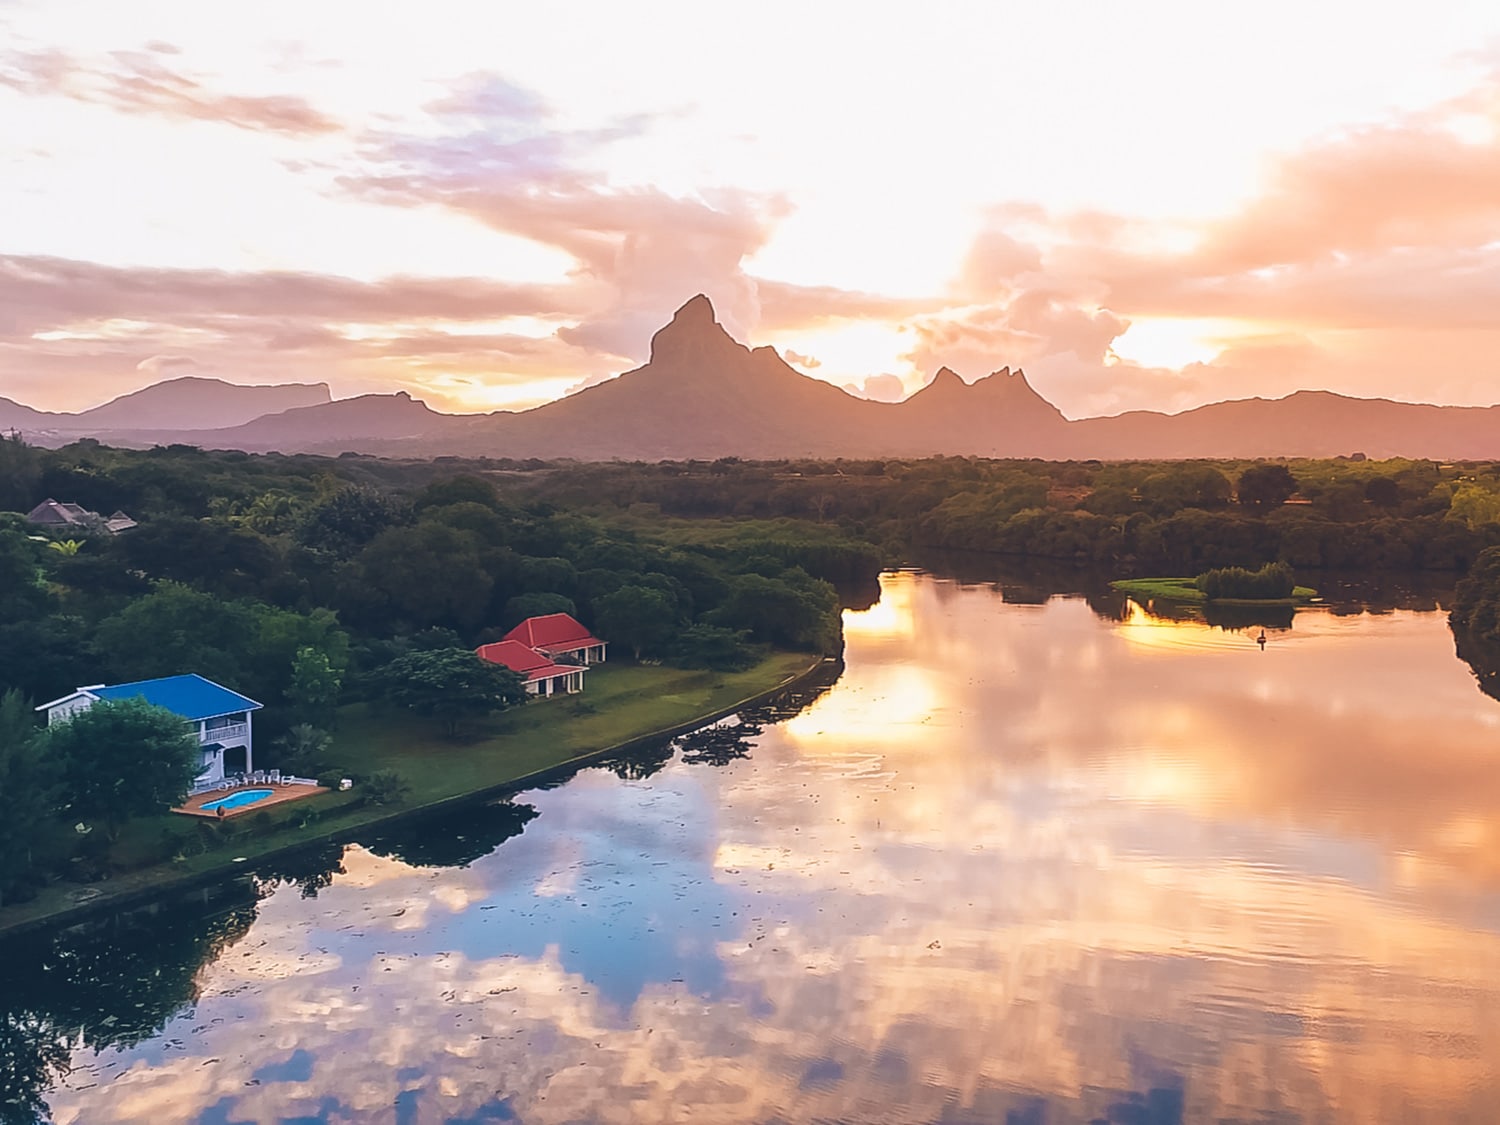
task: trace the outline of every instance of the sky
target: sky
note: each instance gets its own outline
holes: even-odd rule
[[[1500,7],[1490,2],[1201,4],[1201,0],[944,3],[568,3],[134,0],[0,0],[0,394],[42,409],[78,410],[167,377],[203,374],[242,383],[327,382],[336,396],[403,390],[449,412],[530,408],[639,365],[676,307],[703,291],[738,340],[775,346],[798,369],[870,398],[900,399],[947,365],[970,381],[1008,364],[1072,418],[1315,389],[1432,403],[1500,403]]]

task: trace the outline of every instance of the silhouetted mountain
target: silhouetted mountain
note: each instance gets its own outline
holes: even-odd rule
[[[160,382],[72,416],[71,421],[56,424],[61,428],[98,431],[139,430],[203,430],[238,426],[264,415],[331,402],[330,390],[326,383],[252,386],[231,384],[218,379],[189,376]]]
[[[314,395],[318,403],[261,415],[237,425],[196,428],[164,424],[163,419],[203,416],[187,408],[176,414],[167,405],[177,394],[196,394],[204,404],[213,397],[203,380],[172,380],[79,416],[38,414],[7,424],[5,410],[30,411],[0,399],[0,424],[54,431],[52,440],[67,440],[71,418],[96,420],[111,407],[134,419],[140,403],[160,402],[153,425],[97,430],[97,436],[123,444],[182,442],[213,448],[329,453],[355,451],[397,456],[480,455],[515,458],[676,459],[965,455],[1050,458],[1159,458],[1366,455],[1500,460],[1500,407],[1454,408],[1347,397],[1327,392],[1300,392],[1279,400],[1251,399],[1218,403],[1175,415],[1144,412],[1070,422],[1031,387],[1021,371],[1004,368],[969,385],[947,367],[903,403],[864,400],[791,369],[771,347],[748,349],[724,332],[706,296],[689,300],[653,338],[650,361],[613,379],[528,411],[472,415],[441,415],[404,392],[329,402],[326,387],[228,388],[236,391]]]
[[[391,395],[373,394],[292,409],[260,417],[238,426],[223,429],[176,431],[169,433],[134,433],[128,436],[138,442],[168,440],[214,448],[230,448],[251,451],[343,451],[377,443],[418,439],[437,433],[445,424],[457,427],[469,421],[470,416],[438,414],[403,390]]]
[[[1071,440],[1083,456],[1102,458],[1325,457],[1361,452],[1376,458],[1395,456],[1449,460],[1500,458],[1500,407],[1451,407],[1351,397],[1325,391],[1300,391],[1280,399],[1247,399],[1216,403],[1174,415],[1138,411],[1108,418],[1085,419],[1071,424]]]
[[[54,419],[65,416],[42,412],[14,401],[8,398],[0,397],[0,431],[9,431],[13,429],[20,431],[28,431],[48,427]]]
[[[1059,412],[1035,394],[1020,372],[1001,371],[970,386],[945,368],[931,384],[900,405],[868,401],[795,371],[769,346],[751,350],[733,340],[716,321],[710,301],[701,294],[685,304],[653,340],[648,364],[565,399],[518,414],[496,414],[477,420],[468,433],[450,433],[445,451],[519,458],[568,456],[583,459],[705,459],[732,455],[757,458],[809,456],[917,456],[937,453],[1045,456],[1049,432],[1059,441],[1067,424]]]
[[[214,430],[238,426],[262,416],[292,409],[332,403],[328,384],[237,385],[217,379],[189,376],[163,381],[78,413],[43,412],[0,397],[0,429],[16,428],[34,439],[70,441],[80,436],[93,436],[133,444],[178,440],[182,431]]]

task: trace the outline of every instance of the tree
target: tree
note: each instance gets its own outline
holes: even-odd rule
[[[284,771],[305,777],[319,778],[328,767],[327,752],[332,741],[326,732],[308,723],[300,723],[293,726],[275,742],[276,761]]]
[[[163,813],[185,799],[202,764],[199,744],[179,715],[140,699],[103,700],[48,730],[45,752],[61,766],[66,812],[84,821],[103,820],[113,839],[122,823],[132,817]]]
[[[733,671],[747,668],[756,661],[755,651],[746,641],[743,634],[731,629],[705,624],[694,624],[682,630],[675,639],[672,648],[672,662],[677,665],[692,668],[706,668],[718,671]]]
[[[524,682],[518,674],[502,666],[482,660],[469,649],[453,648],[412,652],[393,660],[382,669],[379,677],[391,702],[416,713],[438,719],[447,735],[454,736],[463,720],[507,709],[525,700]]]
[[[291,681],[285,694],[304,723],[323,723],[330,726],[336,715],[336,709],[342,685],[342,669],[336,668],[327,653],[311,646],[304,646],[298,649],[292,664]]]
[[[393,528],[378,535],[360,556],[359,566],[364,582],[384,595],[393,609],[412,626],[443,625],[467,632],[479,625],[488,609],[493,581],[481,563],[479,542],[471,533],[426,521],[418,526]]]
[[[149,595],[136,599],[100,623],[95,633],[101,653],[107,653],[115,678],[133,680],[192,671],[240,690],[264,703],[274,703],[287,696],[291,688],[298,653],[309,647],[324,657],[333,673],[341,677],[348,661],[348,639],[331,611],[319,608],[305,615],[248,600],[228,601],[175,582],[159,582]]]
[[[175,582],[162,581],[148,595],[134,600],[98,624],[96,635],[100,652],[107,655],[113,677],[127,681],[174,674],[189,670],[221,683],[239,683],[244,677],[242,654],[229,652],[226,646],[244,644],[253,630],[245,614],[233,604]]]
[[[594,606],[597,626],[605,639],[631,648],[637,661],[646,652],[658,652],[670,639],[678,623],[678,612],[675,600],[665,591],[631,584],[596,599]]]
[[[1298,482],[1287,467],[1281,464],[1258,464],[1249,467],[1241,474],[1238,484],[1238,498],[1241,505],[1259,512],[1282,506],[1297,490]]]
[[[1400,489],[1396,480],[1388,477],[1372,477],[1365,483],[1365,499],[1374,506],[1384,508],[1394,508],[1400,501]]]
[[[502,620],[511,627],[530,617],[561,613],[576,615],[577,611],[575,604],[572,600],[560,594],[552,593],[525,593],[509,599],[505,603]]]
[[[837,646],[840,632],[837,594],[828,583],[812,578],[796,567],[775,578],[752,574],[738,576],[733,580],[729,596],[721,606],[710,615],[708,623],[748,631],[755,640],[831,653]]]
[[[295,533],[298,541],[309,547],[342,557],[349,557],[386,529],[410,522],[410,508],[400,501],[374,489],[350,486],[339,490],[308,509]]]
[[[36,728],[32,714],[20,692],[12,690],[0,697],[0,905],[4,904],[6,894],[25,882],[33,866],[35,844],[54,813],[57,794],[55,762],[45,753],[40,731]]]
[[[41,477],[41,459],[39,451],[26,443],[20,435],[13,432],[9,434],[0,434],[0,509],[27,511],[40,499],[37,490]]]

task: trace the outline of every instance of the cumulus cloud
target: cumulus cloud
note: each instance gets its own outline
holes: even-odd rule
[[[170,44],[152,43],[143,50],[113,52],[104,59],[83,61],[56,49],[13,51],[0,55],[0,85],[32,96],[58,96],[105,106],[126,113],[149,113],[176,119],[218,122],[243,129],[295,136],[311,136],[336,132],[342,127],[301,97],[289,94],[231,94],[213,90],[198,79],[167,64],[164,58],[178,53]]]
[[[799,352],[789,349],[784,352],[784,359],[790,364],[811,370],[822,366],[821,361],[810,355],[805,355]]]
[[[858,392],[862,397],[876,401],[898,403],[906,397],[906,387],[904,381],[898,376],[889,372],[866,377],[862,382]]]
[[[617,186],[595,169],[609,144],[640,135],[651,123],[647,117],[622,118],[591,129],[564,129],[553,124],[551,111],[539,98],[494,75],[477,75],[426,108],[431,128],[418,133],[376,132],[365,139],[358,167],[346,171],[339,182],[356,196],[398,206],[441,205],[498,229],[564,250],[575,262],[572,281],[588,307],[575,323],[559,331],[562,339],[590,352],[643,360],[651,334],[688,294],[707,293],[727,329],[742,338],[759,321],[758,284],[743,271],[743,260],[764,245],[776,220],[788,210],[785,199],[726,188],[702,190],[690,196],[675,196],[653,186]]]
[[[1146,224],[1126,216],[1095,213],[1053,214],[1033,205],[996,207],[954,279],[947,308],[911,321],[915,344],[904,358],[923,371],[943,362],[973,376],[1004,363],[1024,365],[1040,390],[1073,416],[1140,408],[1179,409],[1222,398],[1282,394],[1309,387],[1427,401],[1490,403],[1500,396],[1500,324],[1494,315],[1500,293],[1500,82],[1491,76],[1478,90],[1430,109],[1319,139],[1274,164],[1260,192],[1239,210],[1191,228]],[[1241,325],[1213,359],[1176,369],[1128,362],[1113,349],[1135,318],[1217,318]]]

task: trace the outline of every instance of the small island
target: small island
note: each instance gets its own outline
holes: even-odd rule
[[[1256,570],[1234,567],[1212,569],[1194,577],[1160,577],[1117,580],[1110,583],[1112,588],[1128,594],[1193,604],[1268,606],[1295,606],[1315,601],[1318,595],[1315,589],[1295,584],[1291,568],[1285,563],[1269,563]]]

